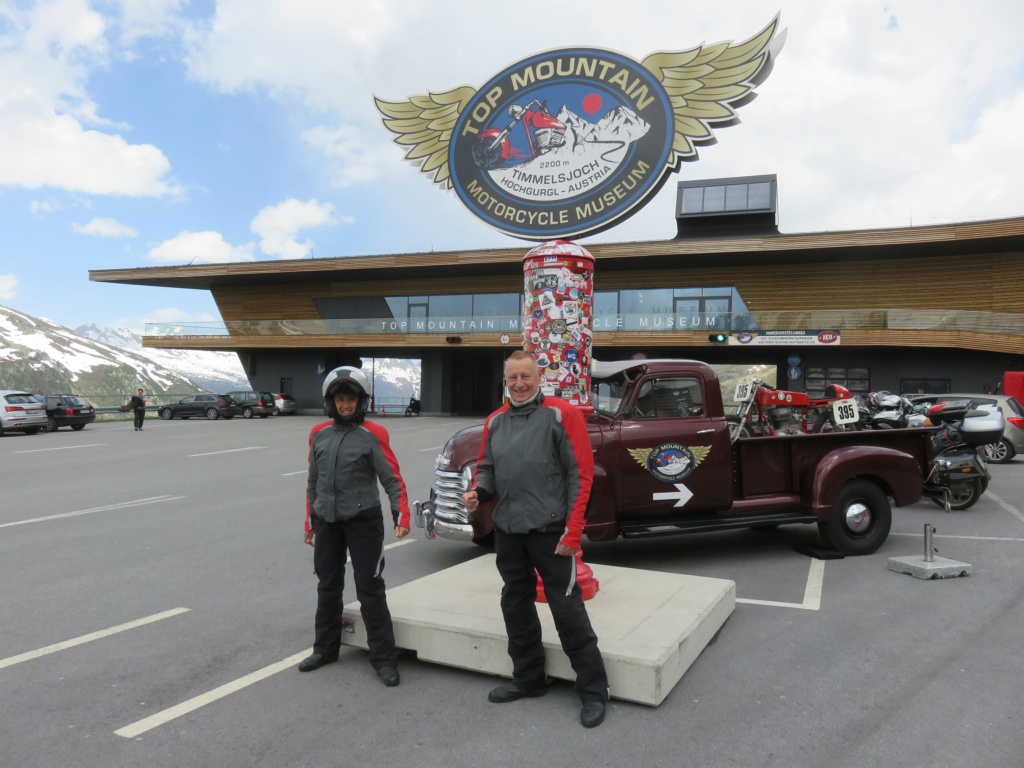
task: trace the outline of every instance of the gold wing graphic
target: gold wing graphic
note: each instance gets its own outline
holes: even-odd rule
[[[477,91],[473,87],[463,86],[447,92],[413,96],[408,101],[392,102],[373,98],[386,128],[396,134],[395,143],[408,148],[404,151],[406,160],[419,167],[421,172],[432,175],[433,182],[449,190],[452,185],[448,160],[448,151],[454,127],[462,111]]]
[[[773,40],[779,21],[777,15],[767,27],[748,41],[734,45],[727,42],[697,47],[684,51],[652,53],[641,64],[661,82],[670,97],[675,117],[673,152],[668,165],[675,167],[679,160],[697,160],[696,145],[714,144],[716,140],[711,128],[732,125],[739,121],[734,109],[747,103],[756,96],[750,92],[770,74],[774,57],[778,54],[785,40],[785,31]]]
[[[700,465],[703,460],[707,457],[711,450],[712,446],[689,446],[691,452],[693,453],[695,462],[694,463],[695,467]]]
[[[654,448],[641,448],[637,449],[626,449],[636,462],[646,469],[649,455],[653,452]]]

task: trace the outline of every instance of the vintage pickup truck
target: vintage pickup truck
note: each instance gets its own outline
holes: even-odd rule
[[[825,544],[848,555],[871,554],[883,544],[890,530],[893,508],[918,502],[932,456],[930,428],[731,438],[718,375],[710,365],[692,360],[633,360],[594,364],[589,429],[596,469],[584,530],[591,541],[648,537],[796,523],[815,523]],[[431,538],[438,536],[490,546],[493,541],[492,503],[483,505],[470,517],[460,496],[471,485],[481,446],[482,424],[455,433],[436,460],[435,481],[428,501],[414,503],[416,521]]]

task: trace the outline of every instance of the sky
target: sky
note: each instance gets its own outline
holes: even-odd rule
[[[86,323],[143,328],[146,322],[216,322],[220,317],[209,291],[91,283],[88,270],[508,247],[533,247],[488,227],[405,159],[374,107],[373,96],[392,101],[466,85],[478,87],[515,62],[540,51],[576,46],[606,48],[640,61],[652,52],[749,39],[779,14],[786,43],[755,100],[739,109],[740,124],[716,129],[717,144],[701,148],[638,214],[581,244],[671,239],[677,181],[777,173],[780,229],[784,233],[901,227],[1024,216],[1024,44],[1024,4],[1017,0],[982,0],[969,4],[939,0],[723,0],[702,4],[665,0],[551,0],[481,3],[402,0],[0,0],[0,304],[71,327]]]

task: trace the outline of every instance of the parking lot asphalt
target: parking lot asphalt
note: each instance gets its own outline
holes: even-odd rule
[[[294,665],[310,646],[316,597],[310,548],[301,543],[307,435],[319,418],[291,416],[260,420],[148,422],[141,433],[125,422],[91,424],[84,431],[0,438],[0,723],[0,767],[81,768],[215,766],[605,766],[1021,766],[1024,746],[1020,701],[1024,670],[1020,645],[1024,619],[1024,458],[996,467],[990,491],[971,510],[947,513],[927,501],[894,512],[893,533],[880,551],[871,556],[821,561],[793,551],[817,539],[813,525],[584,545],[585,560],[595,563],[731,579],[737,583],[737,609],[662,705],[656,708],[614,701],[601,728],[583,730],[572,686],[558,682],[545,697],[496,706],[485,699],[496,678],[401,657],[402,685],[382,687],[361,650],[343,649],[341,662],[304,675]],[[391,417],[380,420],[389,430],[412,499],[427,497],[435,455],[453,431],[474,419]],[[483,553],[473,544],[425,540],[416,528],[387,551],[385,578],[394,587]],[[926,581],[888,571],[888,558],[922,553],[924,524],[935,525],[939,555],[972,565],[970,577]]]

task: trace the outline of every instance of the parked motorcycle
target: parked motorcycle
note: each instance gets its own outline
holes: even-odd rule
[[[409,400],[409,404],[405,410],[405,416],[408,417],[415,415],[420,415],[420,400],[414,397]]]
[[[888,429],[905,428],[911,425],[910,418],[914,411],[914,406],[908,398],[883,391],[871,393],[863,400],[867,410],[867,428],[876,429]],[[924,422],[922,417],[916,425],[920,426]]]
[[[984,447],[1002,435],[1004,423],[1002,413],[974,409],[971,401],[961,400],[932,405],[926,414],[931,423],[941,427],[932,435],[933,463],[924,485],[925,494],[939,506],[962,511],[974,505],[987,488],[991,478],[983,457]]]
[[[824,398],[811,400],[806,393],[774,389],[759,379],[744,380],[738,384],[734,397],[738,404],[737,413],[726,417],[730,425],[730,437],[733,442],[740,437],[806,434],[833,431],[843,431],[859,428],[860,413],[849,391],[840,385],[827,385]]]

